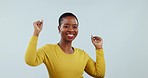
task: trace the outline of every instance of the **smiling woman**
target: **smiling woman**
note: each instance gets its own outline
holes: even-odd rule
[[[75,39],[78,33],[78,20],[76,16],[74,14],[70,13],[65,13],[61,15],[59,19],[59,24],[58,29],[61,36],[61,38],[59,42],[55,44],[47,44],[37,50],[37,43],[39,34],[41,31],[43,27],[43,20],[41,21],[37,21],[33,23],[34,27],[34,31],[33,36],[32,36],[26,52],[25,59],[26,63],[31,66],[36,66],[42,64],[40,63],[44,63],[46,65],[49,75],[50,78],[83,78],[83,73],[84,71],[88,73],[91,76],[98,78],[104,78],[105,74],[105,67],[104,54],[102,46],[103,44],[103,39],[102,41],[101,37],[95,36],[91,36],[91,38],[92,42],[96,49],[96,62],[94,62],[88,54],[82,50],[78,48],[74,48],[72,45],[73,40]]]

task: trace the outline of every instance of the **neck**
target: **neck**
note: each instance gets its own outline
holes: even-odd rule
[[[61,40],[58,44],[63,51],[64,52],[68,54],[72,54],[74,52],[72,46],[71,47],[72,43],[73,42],[69,42],[63,41]]]

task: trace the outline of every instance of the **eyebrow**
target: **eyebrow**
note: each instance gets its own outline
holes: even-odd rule
[[[65,25],[69,25],[71,24],[65,23]],[[77,25],[78,27],[78,24],[74,24],[72,25]]]

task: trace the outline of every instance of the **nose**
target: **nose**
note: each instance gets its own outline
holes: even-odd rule
[[[74,31],[73,27],[71,27],[73,26],[69,27],[68,31]]]

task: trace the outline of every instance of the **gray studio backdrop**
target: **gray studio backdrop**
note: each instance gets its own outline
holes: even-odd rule
[[[90,39],[91,34],[94,35],[98,35],[102,37],[104,41],[104,46],[106,65],[106,74],[105,78],[148,78],[148,60],[147,62],[148,56],[148,34],[147,36],[148,30],[148,0],[0,0],[0,59],[0,78],[48,78],[48,74],[44,64],[36,67],[31,67],[25,64],[24,57],[27,46],[31,36],[33,32],[33,24],[32,26],[33,21],[44,19],[44,27],[40,35],[39,40],[38,48],[48,43],[58,43],[60,36],[57,29],[58,23],[58,18],[62,13],[67,12],[71,12],[75,14],[78,18],[80,23],[79,28],[79,34],[75,40],[73,46],[80,48],[84,50],[95,60],[95,51]],[[91,78],[85,72],[84,74],[84,78]]]

